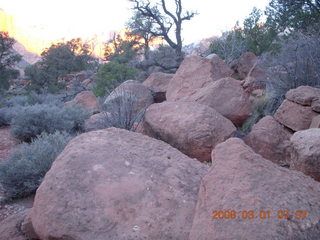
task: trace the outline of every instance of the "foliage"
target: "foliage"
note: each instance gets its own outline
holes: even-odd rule
[[[29,144],[21,144],[18,149],[13,152],[7,159],[0,164],[0,182],[4,188],[8,198],[18,198],[25,197],[35,192],[47,172],[51,168],[52,163],[61,152],[72,137],[67,132],[58,132],[58,131],[52,134],[43,133],[40,135]]]
[[[246,45],[246,50],[254,53],[259,56],[264,52],[277,50],[277,46],[274,43],[275,38],[276,40],[277,33],[274,28],[269,25],[265,23],[261,23],[262,12],[256,8],[253,9],[249,16],[244,20],[243,25],[244,25],[243,32]]]
[[[266,107],[268,103],[268,99],[266,96],[262,96],[256,98],[253,105],[253,109],[251,114],[249,118],[244,122],[241,128],[241,130],[245,133],[249,133],[251,130],[252,126],[265,116],[267,115],[266,112]]]
[[[121,89],[116,89],[107,97],[103,106],[104,112],[103,111],[104,116],[101,125],[105,127],[113,127],[125,129],[134,131],[138,125],[142,120],[146,109],[139,110],[138,101],[137,97],[131,92],[125,91]]]
[[[10,125],[12,121],[18,113],[22,111],[23,107],[18,105],[17,106],[11,107],[6,107],[0,108],[0,127],[5,126],[6,126]]]
[[[131,32],[129,33],[131,36],[135,36],[139,42],[141,47],[144,49],[144,55],[145,59],[148,59],[149,55],[150,48],[150,44],[154,41],[158,39],[162,39],[159,37],[157,37],[150,33],[150,29],[154,29],[154,23],[150,17],[143,17],[143,15],[139,12],[135,12],[134,14],[128,22],[127,25]]]
[[[304,31],[309,31],[314,25],[319,24],[320,20],[320,4],[319,0],[307,0],[309,1],[301,0],[271,0],[266,10],[267,19],[267,23],[273,26],[279,32],[283,32],[288,31],[292,32],[297,30]]]
[[[0,90],[1,88],[8,89],[9,87],[9,80],[18,77],[19,73],[18,71],[12,68],[15,64],[21,60],[21,56],[14,51],[13,49],[13,45],[16,41],[14,39],[9,37],[8,33],[4,32],[0,32]]]
[[[210,47],[210,52],[218,55],[228,63],[230,63],[234,60],[238,58],[242,53],[249,51],[259,56],[268,51],[274,53],[280,49],[277,43],[277,33],[274,28],[270,25],[261,22],[262,12],[256,8],[253,9],[249,16],[244,20],[242,29],[237,23],[233,29],[233,30],[222,33],[221,37],[214,40],[213,41]]]
[[[73,40],[52,45],[41,54],[42,57],[40,61],[26,68],[25,71],[26,76],[31,80],[32,85],[32,89],[40,92],[46,89],[52,92],[55,92],[64,86],[58,84],[58,77],[72,72],[78,72],[84,70],[94,69],[96,65],[96,61],[89,53],[88,46],[80,41],[82,39],[73,39]]]
[[[83,108],[79,106],[66,106],[64,107],[46,104],[37,105],[28,106],[21,108],[19,112],[16,112],[14,117],[11,122],[11,134],[16,138],[23,141],[30,141],[43,132],[49,133],[53,133],[58,130],[59,131],[65,131],[71,133],[83,130],[84,121],[89,117],[89,113]]]
[[[282,40],[281,45],[281,51],[276,55],[264,54],[262,63],[268,70],[267,92],[269,100],[267,107],[267,114],[273,114],[275,112],[285,98],[285,93],[289,90],[304,85],[316,87],[320,87],[320,48],[319,50],[320,42],[319,34],[304,34],[298,32],[291,36],[290,38]]]
[[[245,39],[242,33],[242,30],[236,25],[232,31],[223,32],[221,37],[213,40],[210,46],[210,52],[216,54],[226,61],[225,62],[229,64],[236,59],[247,50],[246,45]]]
[[[136,55],[138,50],[139,50],[140,46],[139,39],[138,41],[137,37],[128,31],[126,31],[123,36],[119,33],[113,35],[112,39],[110,39],[107,43],[105,47],[105,56],[106,60],[114,62],[121,64],[127,64],[132,60],[133,60]]]
[[[99,70],[96,77],[96,85],[93,90],[94,94],[101,97],[105,95],[106,93],[110,93],[112,90],[123,82],[130,79],[134,78],[137,72],[137,70],[131,67],[126,64],[123,64],[115,62],[109,62],[102,65]]]
[[[133,3],[133,9],[136,14],[139,14],[139,18],[146,23],[149,23],[150,28],[146,28],[145,24],[139,26],[139,24],[136,25],[140,30],[146,34],[150,34],[151,36],[163,38],[168,44],[171,47],[175,50],[178,60],[182,61],[182,38],[181,34],[182,30],[182,23],[187,20],[191,20],[195,15],[197,13],[190,11],[183,11],[182,0],[174,0],[175,9],[172,11],[165,0],[154,1],[152,5],[150,1],[138,0],[128,0]],[[175,38],[173,39],[170,33],[173,29]]]

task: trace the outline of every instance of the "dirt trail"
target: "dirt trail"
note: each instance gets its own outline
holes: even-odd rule
[[[5,127],[7,128],[0,128],[0,161],[4,160],[5,158],[9,156],[11,150],[18,144],[18,140],[17,140],[10,136],[10,132],[9,127]]]

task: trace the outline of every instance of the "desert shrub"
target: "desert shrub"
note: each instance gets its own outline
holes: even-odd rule
[[[23,143],[4,161],[0,165],[0,182],[9,198],[19,198],[27,196],[35,192],[47,172],[51,168],[52,163],[61,152],[69,141],[71,140],[72,136],[65,132],[56,132],[52,134],[43,133],[40,135],[29,144]]]
[[[259,56],[266,52],[271,52],[273,53],[279,51],[279,46],[277,43],[277,32],[272,26],[262,22],[261,19],[263,15],[261,11],[254,7],[249,16],[245,19],[243,23],[243,27],[240,27],[238,22],[231,31],[223,32],[221,37],[214,39],[211,44],[209,52],[217,54],[229,64],[234,60],[238,58],[241,54],[248,51],[252,52],[256,55]]]
[[[252,126],[258,122],[259,120],[265,116],[266,116],[266,107],[268,103],[268,99],[267,96],[264,95],[255,99],[252,112],[249,118],[245,121],[241,127],[241,130],[245,133],[249,133],[251,130]]]
[[[236,59],[247,50],[245,40],[242,34],[242,30],[238,29],[235,26],[235,29],[231,31],[222,33],[222,36],[213,40],[210,46],[210,48],[209,52],[217,54],[220,57],[225,60],[225,62],[229,64]]]
[[[49,104],[54,105],[61,106],[65,100],[64,98],[64,94],[49,94],[51,93],[43,94],[38,94],[34,92],[31,92],[28,96],[29,105],[42,104]]]
[[[17,113],[16,113],[15,117],[11,122],[11,134],[16,138],[23,141],[29,141],[37,136],[43,132],[49,133],[53,133],[58,130],[59,131],[65,131],[71,133],[78,131],[82,131],[84,122],[89,116],[89,112],[80,106],[68,106],[62,107],[53,105],[45,104],[37,105],[27,106],[23,108]]]
[[[21,106],[17,105],[19,106],[10,107],[6,107],[0,108],[0,127],[10,125],[12,121],[15,117],[23,108],[23,106]]]
[[[267,69],[268,79],[266,82],[266,88],[269,101],[266,110],[268,114],[274,114],[277,109],[285,98],[285,95],[288,90],[296,88],[300,86],[305,85],[316,87],[320,87],[320,41],[319,34],[308,34],[296,33],[289,38],[282,40],[281,46],[281,50],[277,55],[265,54],[261,63]]]
[[[146,109],[139,109],[137,96],[130,92],[120,90],[122,89],[113,91],[111,95],[107,98],[103,107],[104,113],[103,111],[104,116],[100,124],[101,128],[112,127],[120,128],[134,131],[138,125],[142,120]]]
[[[19,106],[24,106],[29,105],[29,100],[28,96],[22,95],[23,96],[19,95],[18,96],[14,96],[10,98],[5,101],[5,105],[8,107]]]
[[[79,38],[65,42],[61,42],[56,44],[53,44],[47,49],[41,53],[41,60],[32,65],[28,66],[25,70],[25,75],[29,78],[31,82],[31,86],[28,88],[40,92],[47,91],[52,92],[56,92],[61,89],[64,88],[64,84],[58,82],[58,77],[69,73],[82,71],[83,70],[94,70],[97,64],[97,60],[90,55],[89,46],[85,43]]]
[[[94,88],[93,89],[94,94],[101,97],[112,91],[114,88],[118,86],[123,82],[127,80],[134,79],[137,72],[137,70],[125,64],[113,62],[109,62],[107,63],[102,65],[99,70],[96,76],[96,84]]]

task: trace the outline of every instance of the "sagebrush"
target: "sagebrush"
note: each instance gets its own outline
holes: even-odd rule
[[[61,152],[69,141],[73,138],[71,135],[65,132],[58,132],[58,131],[52,134],[43,133],[40,135],[29,144],[25,143],[21,144],[6,160],[0,163],[0,183],[4,188],[7,198],[11,199],[25,197],[31,194],[33,194],[41,183],[43,178],[52,165],[52,163]]]
[[[60,107],[60,106],[45,104],[35,104],[37,105],[28,106],[21,108],[19,112],[16,112],[14,117],[11,122],[11,128],[10,133],[16,138],[22,141],[30,141],[38,135],[44,132],[49,133],[53,133],[56,131],[65,131],[70,133],[74,133],[83,130],[84,121],[89,117],[90,113],[85,109],[79,105],[69,106]]]

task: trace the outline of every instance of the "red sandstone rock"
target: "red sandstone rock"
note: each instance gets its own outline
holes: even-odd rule
[[[151,105],[147,110],[145,116],[145,121],[154,136],[170,144],[192,158],[196,158],[201,161],[211,161],[211,156],[210,155],[213,148],[219,143],[224,141],[235,133],[236,129],[232,122],[224,117],[215,110],[207,106],[193,102],[182,102],[165,102]]]
[[[320,113],[320,100],[314,100],[311,105],[312,110],[318,113]]]
[[[203,179],[200,189],[198,201],[189,240],[256,239],[298,240],[305,239],[317,239],[320,235],[320,184],[309,177],[299,172],[280,167],[257,154],[240,139],[232,138],[216,146],[212,153],[213,164],[208,173]],[[307,211],[307,217],[297,220],[298,210]],[[236,211],[236,218],[227,220],[224,216],[230,216],[226,211]],[[278,219],[278,210],[283,217],[283,211],[289,211],[288,218]],[[222,211],[222,217],[217,219],[211,217],[219,216],[212,211]],[[249,211],[254,211],[253,219],[244,219],[251,216]],[[270,219],[265,213],[270,210]],[[262,220],[260,213],[267,217]]]
[[[0,240],[32,240],[24,235],[20,230],[21,224],[24,220],[27,215],[28,211],[29,210],[24,210],[14,214],[2,221],[1,220],[0,229]]]
[[[168,86],[174,74],[171,74],[159,72],[153,72],[143,83],[143,85],[149,87],[154,93],[154,98],[156,103],[162,102],[166,100],[166,94]]]
[[[314,178],[315,180],[320,181],[320,128],[316,128],[310,129],[297,132],[291,137],[292,150],[291,155],[291,163],[290,168],[295,169],[293,170],[298,170]]]
[[[292,102],[288,100],[285,100],[280,107],[279,107],[274,116],[277,121],[289,128],[295,131],[304,130],[304,129],[308,129],[311,123],[313,118],[318,115],[320,115],[313,111],[312,111],[311,107],[299,105],[299,104]]]
[[[34,229],[41,239],[113,240],[146,239],[166,240],[170,239],[183,240],[188,238],[191,226],[201,179],[207,171],[207,166],[191,159],[164,142],[121,129],[110,128],[103,130],[89,132],[81,135],[72,140],[54,162],[52,167],[37,191],[31,216]]]
[[[199,89],[190,99],[202,104],[212,107],[225,117],[232,121],[236,125],[241,125],[248,117],[251,111],[251,104],[249,100],[249,96],[244,90],[239,81],[232,78],[224,78],[211,83],[206,87]]]
[[[229,77],[234,73],[223,60],[218,57],[215,57],[211,59],[208,59],[197,56],[187,56],[181,64],[178,70],[170,82],[168,88],[167,92],[166,97],[168,101],[175,101],[191,96],[199,89],[207,86],[212,82],[225,77]]]
[[[252,70],[256,65],[258,61],[258,58],[254,53],[250,52],[245,52],[237,59],[236,63],[232,67],[235,71],[235,72],[239,74],[239,78],[241,79],[245,79],[247,76]]]
[[[286,99],[287,99],[293,102],[300,104],[300,105],[311,106],[312,102],[320,99],[320,89],[308,86],[301,86],[297,88],[289,90],[286,94]]]
[[[89,119],[85,120],[84,127],[84,128],[86,132],[102,129],[109,127],[110,127],[105,120],[107,119],[104,117],[106,113],[100,112],[102,113],[99,113],[92,115]]]
[[[319,115],[317,116],[316,116],[313,118],[311,123],[310,128],[320,128],[320,115]]]
[[[244,139],[245,143],[252,148],[255,152],[259,154],[263,157],[272,161],[280,165],[287,165],[289,158],[289,154],[290,138],[293,135],[279,123],[271,116],[266,116],[253,126],[251,131]]]
[[[143,85],[138,81],[128,80],[115,89],[106,99],[104,103],[104,107],[107,112],[117,110],[120,108],[123,110],[127,110],[132,112],[132,116],[136,114],[142,110],[145,109],[154,102],[152,91],[147,87]]]
[[[83,91],[79,93],[78,93],[73,100],[65,103],[65,105],[69,105],[76,104],[82,105],[85,108],[94,113],[99,111],[99,103],[97,99],[94,94],[90,91]]]

